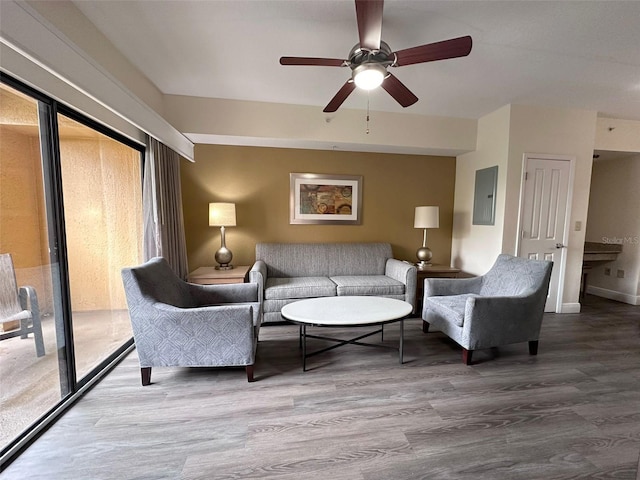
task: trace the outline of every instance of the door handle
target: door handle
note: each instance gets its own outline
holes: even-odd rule
[[[556,249],[567,248],[566,246],[561,243],[556,243],[555,247]]]

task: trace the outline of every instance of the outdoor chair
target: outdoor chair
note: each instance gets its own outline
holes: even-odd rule
[[[442,332],[463,347],[463,362],[467,365],[471,364],[473,350],[490,348],[515,343],[528,342],[530,355],[537,355],[539,337],[552,269],[552,262],[533,260],[500,254],[491,269],[484,275],[472,278],[450,279],[426,278],[424,285],[424,298],[422,315],[424,333],[428,332],[430,326]]]
[[[257,283],[210,285],[198,285],[185,282],[176,275],[164,258],[156,257],[140,266],[121,269],[133,332],[141,370],[142,385],[149,385],[152,367],[212,367],[245,366],[248,381],[253,381],[255,356],[261,319],[261,309],[258,300]]]
[[[25,340],[31,332],[34,338],[37,358],[45,355],[45,351],[38,300],[35,288],[31,286],[22,286],[18,289],[14,266],[11,254],[0,254],[0,323],[19,322],[19,328],[11,331],[0,333],[0,341],[19,336]]]

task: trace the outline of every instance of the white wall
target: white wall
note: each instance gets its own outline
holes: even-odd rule
[[[485,273],[493,264],[498,254],[502,253],[502,247],[506,188],[507,182],[507,167],[509,140],[509,130],[511,106],[506,106],[478,120],[477,145],[475,151],[457,157],[452,246],[452,265],[476,275]],[[490,167],[498,165],[498,173],[495,220],[495,225],[472,225],[475,176],[476,170]]]
[[[165,117],[177,128],[197,143],[244,145],[255,144],[265,146],[331,149],[336,145],[341,150],[372,151],[391,153],[406,153],[453,156],[474,150],[476,142],[476,121],[471,119],[425,116],[406,113],[370,112],[370,134],[366,133],[365,112],[343,108],[338,114],[326,115],[318,107],[247,101],[167,95],[165,99]]]
[[[594,267],[589,273],[589,286],[587,292],[640,306],[640,154],[610,159],[594,162],[586,237],[587,241],[602,243],[622,243],[622,251],[616,261]],[[619,269],[624,271],[624,278],[616,278]],[[604,275],[605,267],[610,268],[611,276]]]
[[[576,157],[570,223],[573,227],[578,220],[585,226],[586,220],[596,123],[596,112],[591,111],[510,105],[482,118],[478,126],[478,147],[476,151],[459,157],[457,165],[452,257],[457,267],[474,274],[483,273],[489,269],[498,253],[516,254],[523,158],[525,153],[566,155]],[[498,192],[496,207],[496,225],[490,228],[471,225],[471,212],[473,207],[474,171],[492,165],[499,165]],[[564,289],[562,293],[563,312],[580,311],[578,301],[580,286],[585,233],[583,227],[580,231],[570,230],[569,235]]]
[[[592,163],[597,115],[596,111],[520,106],[514,105],[512,109],[509,152],[510,178],[504,234],[503,251],[514,251],[517,238],[518,206],[520,194],[520,180],[522,176],[522,161],[524,153],[557,154],[575,157],[575,178],[572,186],[573,198],[571,203],[570,228],[568,240],[564,290],[562,296],[563,312],[579,311],[579,297],[588,206]],[[574,227],[577,221],[581,221],[582,227],[578,232]]]

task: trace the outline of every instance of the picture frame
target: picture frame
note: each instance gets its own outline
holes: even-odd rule
[[[363,176],[354,175],[318,174],[309,173],[290,173],[290,224],[360,225],[362,218],[362,188]]]

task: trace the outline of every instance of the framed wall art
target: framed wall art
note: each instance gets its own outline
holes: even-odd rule
[[[290,173],[290,224],[320,224],[343,225],[361,225],[362,199],[362,176],[301,173]]]

